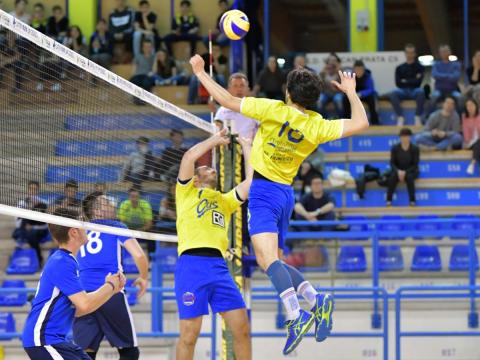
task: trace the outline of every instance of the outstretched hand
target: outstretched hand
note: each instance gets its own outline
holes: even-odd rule
[[[356,93],[356,76],[354,72],[345,72],[339,71],[340,83],[334,80],[330,82],[338,89],[348,95]]]
[[[228,129],[229,128],[225,127],[223,129],[218,132],[214,135],[216,141],[216,145],[226,145],[230,143],[230,138],[228,135]]]
[[[203,58],[199,55],[198,54],[191,57],[190,61],[190,65],[191,63],[193,73],[196,75],[204,71],[205,67],[205,62]]]

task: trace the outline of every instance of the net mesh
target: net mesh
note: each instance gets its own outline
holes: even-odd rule
[[[157,232],[161,234],[174,232],[174,210],[173,186],[183,152],[197,142],[209,136],[212,129],[208,114],[203,119],[177,107],[140,88],[27,26],[0,10],[0,111],[0,162],[0,212],[5,214],[45,220],[44,213],[51,213],[59,206],[78,208],[82,197],[95,190],[102,190],[119,207],[128,197],[132,186],[141,190],[140,197],[150,204],[154,217],[162,222],[148,230],[149,234],[136,234],[141,238],[168,240],[169,238],[150,233]],[[144,219],[132,213],[126,224],[133,230],[142,230]],[[28,193],[28,181],[39,181],[41,194]],[[37,197],[47,204],[47,209],[34,207],[35,201],[22,201]],[[49,222],[66,221],[49,216]]]

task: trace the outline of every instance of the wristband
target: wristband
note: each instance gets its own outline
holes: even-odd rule
[[[112,290],[115,291],[115,284],[114,286],[113,282],[109,281],[106,281],[105,284],[108,284],[112,286]]]

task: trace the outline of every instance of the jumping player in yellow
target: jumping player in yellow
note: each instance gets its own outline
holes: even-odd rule
[[[230,274],[224,258],[228,247],[228,228],[231,216],[247,198],[252,179],[253,169],[248,164],[246,170],[246,180],[239,184],[236,188],[225,194],[217,191],[217,174],[215,170],[206,166],[195,168],[195,162],[204,154],[217,146],[228,144],[227,130],[225,129],[215,135],[191,148],[184,154],[180,166],[176,191],[178,246],[179,257],[175,274],[175,290],[180,320],[180,338],[177,345],[176,360],[193,360],[194,348],[201,328],[203,315],[209,314],[209,305],[214,313],[220,313],[233,334],[235,359],[240,360],[251,360],[251,342],[249,334],[249,324],[244,301]],[[251,141],[239,138],[247,164],[250,156]]]
[[[216,83],[204,70],[204,60],[196,54],[190,61],[194,73],[213,98],[224,107],[259,121],[260,126],[253,143],[251,164],[255,170],[249,196],[249,228],[258,264],[266,272],[277,291],[285,307],[287,316],[287,342],[283,351],[285,355],[292,352],[298,345],[304,335],[315,322],[315,333],[317,342],[325,340],[331,332],[332,326],[333,298],[331,294],[319,294],[298,270],[280,261],[281,251],[288,228],[288,224],[294,205],[292,182],[305,158],[317,148],[319,144],[350,136],[360,132],[369,126],[368,120],[364,107],[355,90],[355,74],[340,71],[340,84],[334,80],[333,84],[347,96],[351,106],[352,114],[351,119],[325,120],[318,113],[306,109],[314,106],[321,93],[322,83],[317,75],[306,69],[295,69],[289,73],[287,80],[286,103],[281,101],[248,97],[241,99],[235,97]],[[305,298],[311,307],[311,314],[300,308],[297,293]]]

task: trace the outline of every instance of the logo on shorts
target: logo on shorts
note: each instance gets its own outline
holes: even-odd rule
[[[189,292],[185,292],[182,297],[183,303],[186,306],[190,306],[194,304],[195,300],[195,296],[193,293]]]
[[[218,225],[222,227],[225,227],[225,220],[224,215],[216,211],[212,211],[212,221],[214,225]]]

